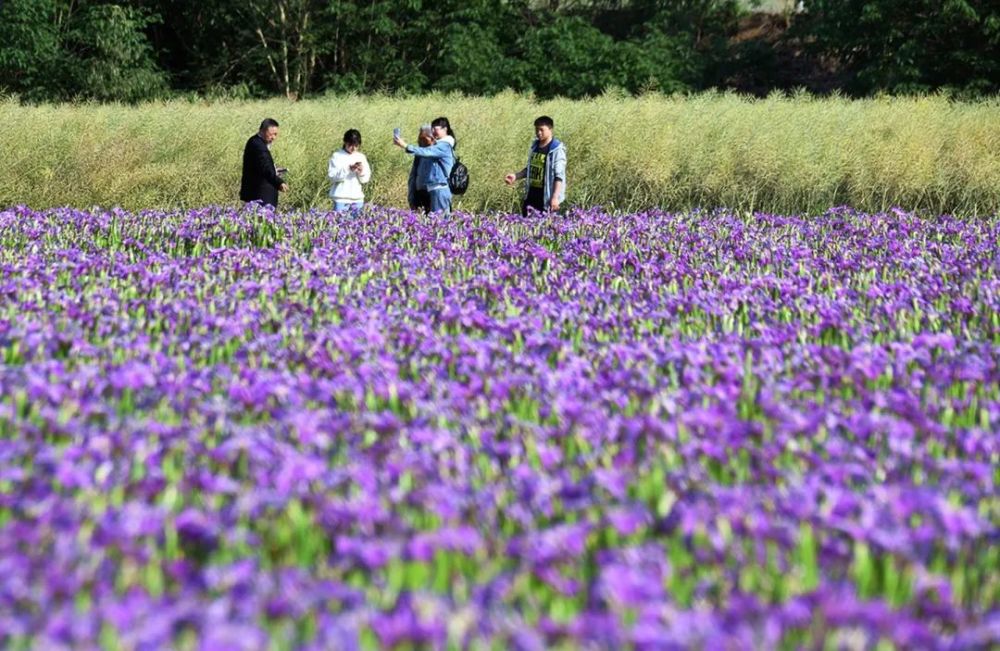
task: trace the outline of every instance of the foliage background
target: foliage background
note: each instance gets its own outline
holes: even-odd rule
[[[185,94],[227,98],[308,97],[326,94],[386,92],[409,94],[456,91],[471,95],[492,95],[509,89],[543,98],[595,96],[614,86],[631,94],[729,89],[765,96],[775,89],[805,88],[820,93],[838,91],[854,96],[943,90],[961,96],[988,95],[1000,91],[1000,4],[992,0],[804,0],[798,3],[751,0],[276,0],[130,0],[8,0],[0,4],[0,90],[32,102],[89,99],[132,102]]]

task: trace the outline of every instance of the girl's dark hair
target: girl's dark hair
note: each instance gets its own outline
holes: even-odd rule
[[[455,147],[457,147],[457,138],[446,117],[438,117],[431,122],[432,127],[442,127],[446,128],[447,134],[451,136],[455,141]]]
[[[361,135],[359,131],[355,129],[349,129],[344,133],[343,140],[344,145],[352,145],[360,147],[362,142]]]

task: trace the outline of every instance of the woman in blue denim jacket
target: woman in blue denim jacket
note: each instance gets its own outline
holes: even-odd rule
[[[409,145],[400,137],[394,139],[395,144],[418,158],[415,185],[416,190],[426,189],[430,199],[430,212],[440,212],[446,215],[450,214],[452,196],[448,182],[448,178],[455,161],[454,151],[456,140],[447,117],[438,117],[431,124],[435,144],[424,147]]]

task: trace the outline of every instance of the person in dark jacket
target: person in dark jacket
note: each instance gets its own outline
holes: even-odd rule
[[[424,213],[428,213],[431,211],[430,202],[430,197],[426,187],[422,188],[417,188],[417,182],[419,175],[419,168],[420,164],[424,159],[414,157],[410,173],[408,179],[408,205],[411,210],[419,210]],[[432,135],[432,128],[430,124],[420,126],[417,139],[419,146],[424,147],[430,146],[434,144],[434,139]]]
[[[276,168],[269,149],[278,136],[279,126],[277,121],[268,117],[262,121],[258,133],[248,139],[244,149],[240,199],[246,202],[258,201],[276,208],[278,201],[278,192],[287,191],[288,187],[282,177],[285,171],[283,168]]]

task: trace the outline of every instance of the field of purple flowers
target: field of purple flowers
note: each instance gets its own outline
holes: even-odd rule
[[[565,649],[990,648],[1000,636],[1000,219],[922,218],[901,212],[866,216],[841,208],[813,218],[718,213],[609,215],[593,210],[550,219],[458,214],[447,220],[378,208],[356,219],[320,213],[239,212],[215,207],[182,213],[8,209],[0,212],[0,647],[7,649],[297,649],[408,648]]]

